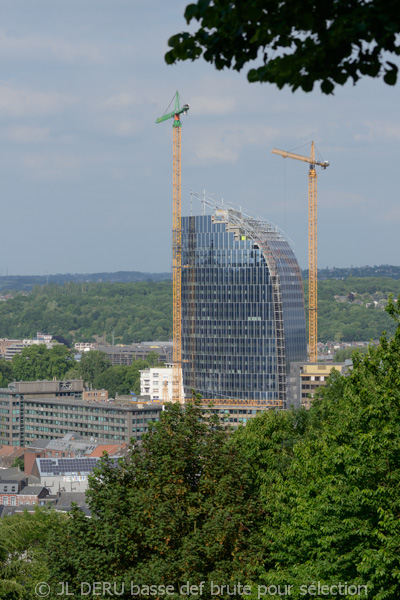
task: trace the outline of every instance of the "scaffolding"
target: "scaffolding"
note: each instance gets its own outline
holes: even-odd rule
[[[190,332],[189,339],[188,358],[190,366],[190,376],[188,380],[188,384],[191,390],[195,390],[196,385],[195,368],[196,341],[195,332],[196,308],[196,286],[195,265],[196,261],[195,254],[196,245],[195,222],[195,217],[191,216],[189,219],[188,246],[188,266],[189,272],[188,283],[189,301],[188,308],[189,330]]]

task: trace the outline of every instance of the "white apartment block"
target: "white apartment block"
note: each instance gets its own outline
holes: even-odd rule
[[[84,351],[93,350],[97,349],[99,344],[97,343],[83,342],[79,342],[74,345],[76,351],[80,352]]]
[[[149,396],[151,401],[172,402],[172,366],[168,366],[166,367],[155,367],[146,369],[140,371],[140,396]],[[184,398],[183,386],[182,384],[181,391],[182,397]]]

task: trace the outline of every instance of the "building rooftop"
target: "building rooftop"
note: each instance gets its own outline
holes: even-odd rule
[[[19,481],[26,478],[26,475],[17,467],[10,467],[12,468],[5,469],[1,469],[0,472],[0,482],[6,483],[7,482],[12,482]]]
[[[78,506],[82,507],[86,506],[86,492],[61,492],[60,496],[57,502],[57,508],[66,507],[71,507],[72,503],[76,503]]]
[[[39,495],[42,491],[44,488],[48,493],[48,489],[42,485],[28,485],[23,488],[18,494],[20,496],[28,496],[35,495],[33,496]]]
[[[36,461],[40,477],[77,476],[81,476],[91,474],[94,468],[98,466],[101,457],[86,457],[84,458],[37,458]],[[118,457],[109,458],[114,465],[118,465]]]

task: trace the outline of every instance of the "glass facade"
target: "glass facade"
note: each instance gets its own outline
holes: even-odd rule
[[[306,361],[307,352],[304,301],[301,273],[293,251],[283,236],[267,222],[257,222],[236,211],[226,210],[215,214],[182,218],[182,371],[186,397],[190,397],[192,388],[206,399],[286,400],[286,375],[291,361]]]

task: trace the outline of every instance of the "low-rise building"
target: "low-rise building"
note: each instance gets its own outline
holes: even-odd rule
[[[81,352],[86,351],[95,350],[97,349],[99,344],[98,343],[84,342],[74,343],[74,347],[77,352]]]
[[[75,432],[70,432],[61,438],[57,438],[49,440],[45,439],[38,439],[25,449],[24,458],[24,471],[27,475],[31,474],[37,458],[82,458],[101,457],[106,451],[109,456],[119,455],[127,450],[127,444],[123,442],[118,443],[96,442],[84,438],[79,434]]]
[[[325,385],[328,378],[331,374],[333,370],[337,370],[341,375],[347,373],[350,365],[346,363],[296,363],[291,363],[288,379],[288,395],[287,408],[300,408],[298,407],[310,408],[312,399],[320,387]]]
[[[37,458],[33,470],[33,475],[39,478],[40,484],[46,488],[53,495],[57,495],[63,492],[74,492],[81,493],[86,491],[89,483],[88,478],[99,464],[100,457],[83,457],[81,458]],[[118,457],[109,459],[114,465],[118,465]]]
[[[275,403],[270,400],[267,406],[264,401],[240,400],[234,400],[228,399],[226,400],[203,400],[201,404],[202,411],[204,415],[208,415],[217,414],[223,423],[235,429],[244,425],[258,415],[268,410],[272,410],[281,407],[278,399]]]
[[[171,363],[172,359],[172,342],[144,342],[140,344],[124,345],[111,346],[113,345],[99,345],[97,349],[105,353],[113,366],[118,365],[131,365],[133,360],[145,360],[151,352],[158,355],[158,362],[163,363]]]
[[[10,468],[13,464],[17,458],[23,459],[24,453],[24,448],[18,447],[19,446],[6,445],[2,444],[4,445],[0,445],[0,467],[4,469],[5,468]]]
[[[16,506],[37,505],[43,503],[43,499],[49,494],[49,490],[44,487],[36,477],[28,477],[17,468],[4,469],[0,473],[0,505],[5,506]]]
[[[0,358],[4,358],[7,350],[9,347],[18,344],[22,344],[22,340],[13,339],[1,338],[0,341]]]
[[[108,400],[108,391],[104,389],[100,389],[102,390],[84,390],[82,396],[82,400],[87,401],[104,402]]]
[[[53,338],[52,334],[44,334],[38,331],[36,338],[30,339],[27,338],[22,340],[10,340],[4,339],[0,341],[0,353],[3,358],[8,361],[11,361],[15,355],[22,352],[25,348],[33,345],[37,345],[44,344],[49,349],[59,344],[59,342]]]

